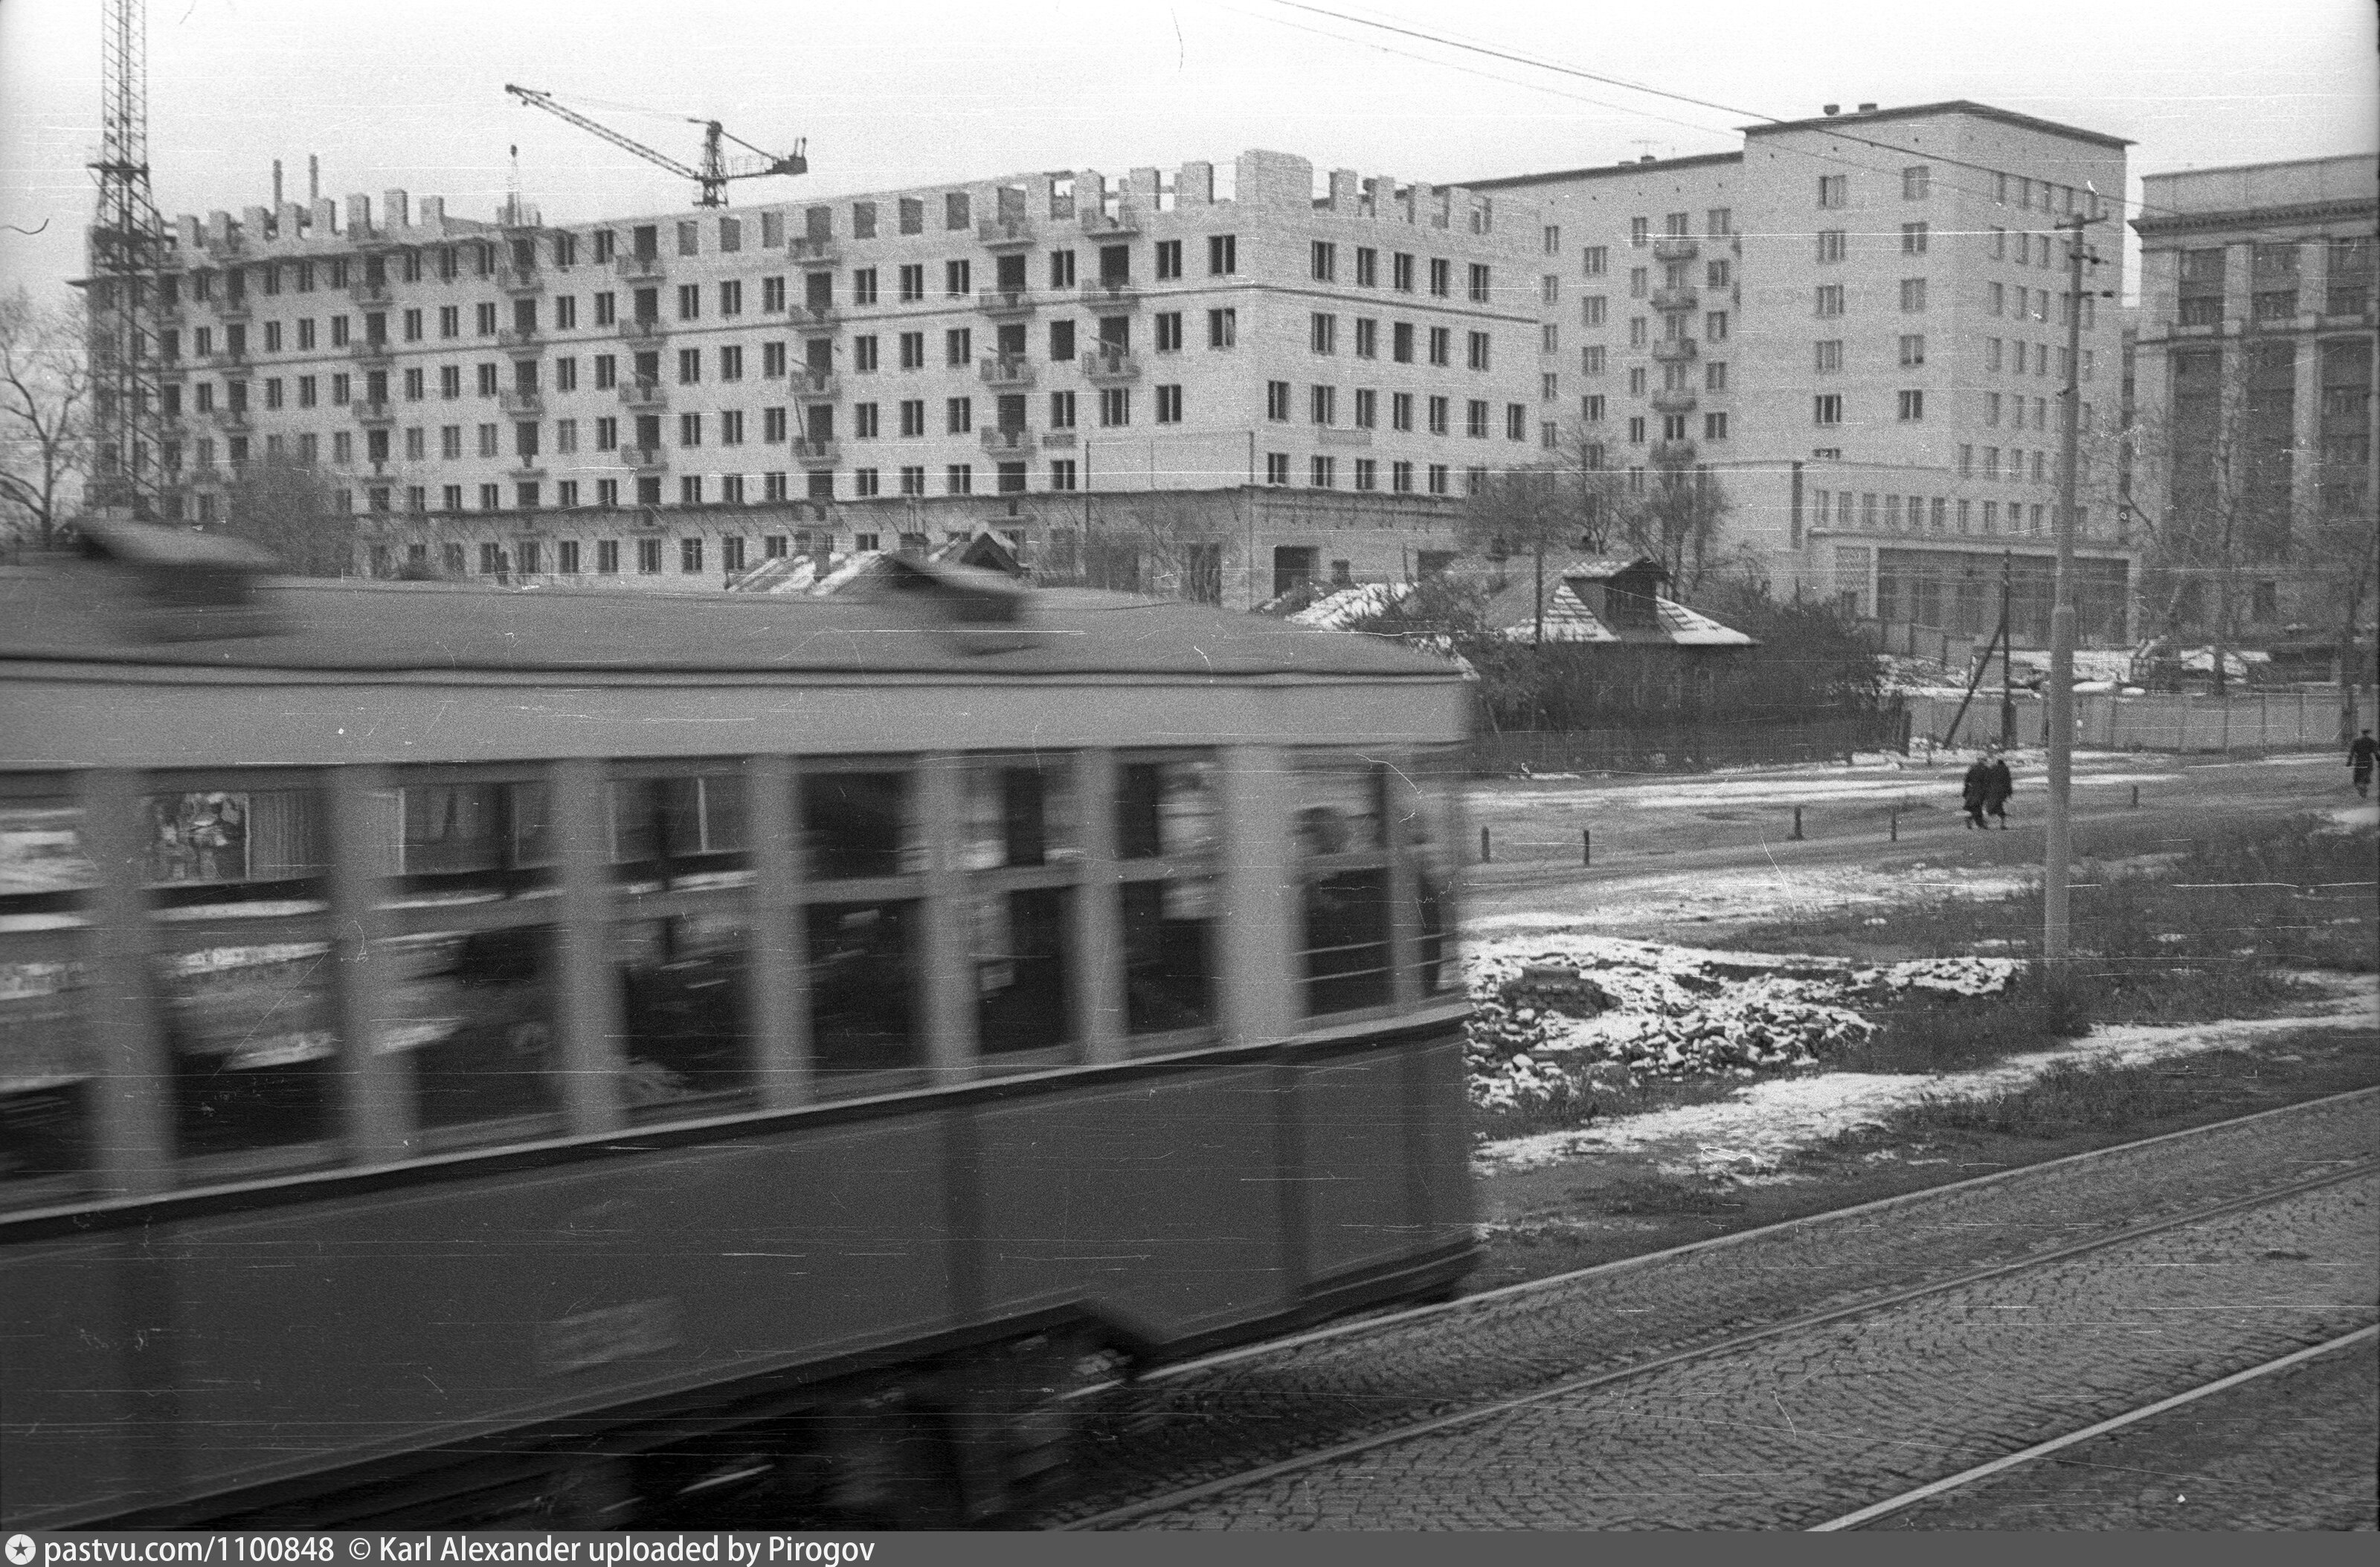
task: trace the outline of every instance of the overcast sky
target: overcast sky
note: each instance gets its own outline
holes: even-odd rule
[[[1361,26],[1276,0],[1016,0],[1005,5],[852,0],[150,0],[150,123],[154,195],[166,214],[267,203],[275,156],[302,200],[308,153],[322,156],[323,193],[444,195],[454,214],[487,218],[504,195],[514,144],[526,193],[558,223],[667,211],[690,201],[690,185],[504,94],[507,81],[540,88],[686,162],[697,153],[699,114],[763,148],[808,138],[810,175],[735,186],[749,200],[803,199],[1038,169],[1165,167],[1266,146],[1338,166],[1434,183],[1657,155],[1735,150],[1751,119],[1815,115],[1823,103],[1900,104],[1962,97],[2132,139],[2133,192],[2141,173],[2372,151],[2375,140],[2374,8],[2369,0],[1989,1],[1725,0],[1614,6],[1525,0],[1316,0],[1320,9],[1372,18],[1707,102],[1709,108]],[[0,284],[49,286],[79,272],[99,130],[99,0],[0,0]]]

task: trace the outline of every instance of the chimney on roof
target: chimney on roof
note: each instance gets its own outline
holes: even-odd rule
[[[282,161],[276,158],[273,162],[273,204],[276,213],[282,205],[284,199],[284,174]]]
[[[1878,105],[1874,102],[1859,103],[1857,112],[1864,114],[1875,112]]]
[[[1647,164],[1657,161],[1655,155],[1648,152],[1640,155],[1639,163]]]
[[[310,205],[321,200],[319,154],[309,154],[309,200]]]
[[[1837,103],[1823,104],[1823,114],[1827,116],[1831,117],[1836,115],[1840,113],[1840,105]]]

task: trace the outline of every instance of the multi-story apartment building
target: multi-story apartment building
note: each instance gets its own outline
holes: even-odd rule
[[[2373,498],[2375,214],[2380,214],[2380,158],[2365,155],[2151,175],[2143,179],[2141,284],[2134,362],[2132,505],[2173,536],[2176,548],[2160,552],[2148,606],[2153,628],[2270,638],[2295,626],[2331,634],[2355,610],[2368,626],[2373,609]]]
[[[455,573],[707,588],[773,553],[910,547],[990,524],[1046,563],[1160,542],[1170,590],[1222,601],[1262,599],[1298,576],[1388,577],[1451,548],[1451,516],[1473,475],[1531,450],[1538,323],[1534,292],[1516,286],[1535,231],[1500,226],[1494,202],[1463,190],[1332,173],[1319,194],[1305,160],[1253,151],[1229,165],[1027,176],[820,201],[553,226],[517,208],[495,224],[459,219],[402,192],[334,202],[180,218],[164,350],[190,512],[208,517],[241,466],[276,457],[319,466],[363,527],[373,571],[425,561]]]
[[[2109,222],[2125,182],[2125,140],[1970,102],[1857,111],[1746,128],[1743,151],[1477,181],[1470,188],[1538,204],[1541,311],[1536,439],[1626,474],[1632,487],[1659,482],[1665,470],[1708,468],[1733,503],[1726,534],[1781,591],[1832,599],[1880,622],[1987,633],[1998,614],[2004,556],[2012,556],[2015,637],[2037,644],[2047,633],[2068,311],[2082,312],[2081,387],[2086,428],[2112,425],[2118,412],[2119,237],[2107,227],[2088,231],[2101,257],[2075,299],[2057,225],[2079,215]],[[2135,558],[2128,522],[2114,507],[2083,509],[2077,598],[2086,640],[2123,640]]]

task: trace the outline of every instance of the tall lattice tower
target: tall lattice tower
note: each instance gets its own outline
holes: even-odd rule
[[[147,137],[145,0],[108,0],[103,17],[103,145],[94,168],[98,188],[96,216],[88,235],[90,272],[86,290],[93,388],[94,462],[86,502],[91,506],[161,520],[178,516],[166,463],[166,432],[158,356],[164,303],[160,279],[171,243],[152,197]]]

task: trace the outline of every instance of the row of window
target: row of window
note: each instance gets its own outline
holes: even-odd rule
[[[1307,458],[1304,473],[1307,487],[1329,490],[1339,487],[1342,471],[1354,490],[1371,492],[1384,489],[1392,493],[1407,494],[1420,492],[1441,497],[1451,493],[1453,468],[1446,464],[1419,465],[1409,461],[1382,462],[1362,457],[1348,460],[1342,468],[1340,457],[1315,454]],[[1269,452],[1265,454],[1265,484],[1278,488],[1293,483],[1293,457],[1289,453]],[[1489,468],[1475,466],[1464,469],[1464,494],[1475,493],[1484,486]]]
[[[929,1061],[1049,1067],[1211,1043],[1222,1020],[1223,986],[1257,980],[1231,971],[1221,922],[1232,864],[1288,861],[1283,964],[1299,1015],[1329,1020],[1417,1003],[1460,983],[1451,948],[1454,835],[1450,791],[1379,761],[1301,751],[1280,782],[1290,796],[1281,844],[1247,844],[1212,750],[970,756],[947,763],[898,755],[750,764],[737,758],[609,765],[589,797],[538,766],[403,770],[366,804],[379,850],[364,867],[379,913],[365,963],[332,963],[329,917],[311,916],[276,946],[225,949],[182,918],[156,918],[142,1077],[164,1096],[161,1152],[190,1184],[338,1163],[348,1053],[369,1049],[389,1063],[407,1147],[423,1154],[584,1131],[565,1108],[593,1097],[608,1107],[600,1123],[653,1124],[785,1103],[762,1087],[795,1039],[763,1039],[764,992],[785,956],[762,931],[790,932],[808,1096],[830,1099],[922,1085]],[[142,854],[130,868],[168,914],[224,905],[259,883],[307,900],[330,896],[329,801],[316,788],[220,775],[140,799]],[[81,962],[8,965],[13,985],[56,1022],[42,1071],[0,1087],[11,1156],[0,1168],[0,1206],[42,1200],[85,1179],[102,1153],[97,976]],[[75,802],[17,796],[0,814],[0,831],[64,840],[67,885],[90,885]],[[784,812],[795,848],[791,876],[761,848],[761,812]],[[555,889],[595,921],[592,949],[563,941]],[[460,893],[475,905],[465,929],[439,910]],[[563,854],[571,838],[601,844],[600,857]],[[601,1081],[563,1087],[593,1063]]]
[[[2048,525],[2049,504],[2034,502],[1952,499],[1943,497],[1815,489],[1809,492],[1813,526],[1898,532],[2044,534]],[[2077,528],[2082,531],[2087,522],[2087,508],[2077,508]]]
[[[1440,436],[1452,433],[1452,399],[1443,395],[1416,396],[1411,393],[1393,392],[1388,397],[1389,429],[1402,432],[1414,431],[1416,406],[1423,409],[1427,433]],[[1330,428],[1338,424],[1341,404],[1338,386],[1317,384],[1308,386],[1305,405],[1307,422]],[[1354,388],[1347,405],[1354,429],[1369,430],[1379,427],[1380,397],[1376,388]],[[1283,381],[1268,381],[1266,418],[1271,422],[1291,422],[1295,419],[1298,402],[1293,383]],[[1488,438],[1493,419],[1493,405],[1487,399],[1468,399],[1465,403],[1464,433],[1474,438]],[[1523,403],[1505,404],[1503,420],[1507,439],[1525,440],[1527,410]]]
[[[1426,362],[1434,367],[1451,366],[1452,329],[1436,326],[1426,328],[1426,336],[1418,335],[1414,322],[1390,322],[1389,358],[1396,363],[1415,363],[1417,342],[1426,346]],[[1341,351],[1340,317],[1329,312],[1310,312],[1308,346],[1317,355],[1334,355]],[[1380,357],[1379,321],[1374,318],[1352,318],[1353,333],[1348,344],[1354,358],[1376,358]],[[1492,335],[1488,332],[1473,331],[1466,334],[1466,366],[1473,370],[1487,371],[1492,369]]]
[[[1336,242],[1317,240],[1310,243],[1309,275],[1313,281],[1336,284],[1340,279],[1340,247]],[[1378,249],[1369,247],[1352,247],[1352,282],[1358,287],[1381,287]],[[1393,291],[1411,294],[1416,292],[1417,257],[1411,253],[1391,251],[1388,285]],[[1444,258],[1427,258],[1427,293],[1433,297],[1452,298],[1454,263]],[[1467,263],[1465,298],[1473,303],[1492,303],[1491,268],[1487,263]]]
[[[1692,440],[1693,417],[1691,413],[1671,413],[1659,416],[1659,439],[1667,443]],[[1716,410],[1702,414],[1702,440],[1716,442],[1728,440],[1730,432],[1729,413]],[[1585,426],[1597,426],[1606,422],[1608,413],[1607,399],[1601,395],[1586,395],[1580,399],[1580,422]],[[1626,422],[1628,443],[1643,445],[1651,436],[1652,427],[1645,416],[1630,416]],[[1541,443],[1550,450],[1558,444],[1557,428],[1548,422],[1541,431]],[[1599,443],[1590,449],[1600,453]],[[1599,457],[1593,466],[1601,466]]]

